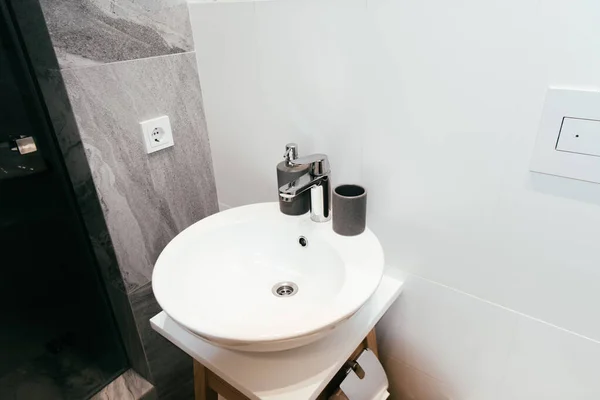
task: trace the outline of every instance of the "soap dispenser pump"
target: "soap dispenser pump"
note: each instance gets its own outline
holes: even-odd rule
[[[299,177],[309,172],[309,165],[299,165],[293,166],[290,161],[298,158],[298,145],[295,143],[287,143],[285,152],[283,156],[284,160],[277,165],[277,174],[278,188],[297,179]],[[310,208],[310,193],[308,191],[299,196],[291,202],[285,202],[279,201],[280,208],[281,212],[287,215],[301,215],[307,213]]]

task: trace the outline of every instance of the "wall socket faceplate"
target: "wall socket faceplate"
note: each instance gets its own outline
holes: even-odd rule
[[[160,117],[140,122],[142,137],[146,150],[148,154],[173,146],[174,144],[171,126],[168,116],[162,116]]]

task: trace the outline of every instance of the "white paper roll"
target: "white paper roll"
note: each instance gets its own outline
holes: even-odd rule
[[[384,369],[379,361],[372,351],[365,349],[356,361],[365,373],[363,379],[359,378],[355,372],[351,371],[341,384],[340,387],[349,400],[384,400],[388,398],[389,394],[387,390],[389,384]]]

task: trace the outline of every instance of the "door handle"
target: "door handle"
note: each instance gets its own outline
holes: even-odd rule
[[[22,136],[18,139],[12,140],[5,142],[0,142],[0,148],[8,148],[13,151],[18,151],[22,155],[32,153],[37,151],[37,147],[34,138],[31,136]]]

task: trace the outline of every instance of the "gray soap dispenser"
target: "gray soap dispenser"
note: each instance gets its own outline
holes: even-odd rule
[[[298,158],[298,145],[295,143],[288,143],[286,146],[286,150],[283,157],[285,159],[277,165],[277,174],[278,188],[297,179],[299,177],[309,172],[309,165],[301,165],[293,166],[290,161]],[[301,215],[307,213],[310,208],[310,191],[306,191],[291,202],[285,202],[279,201],[280,208],[281,212],[287,215]]]

